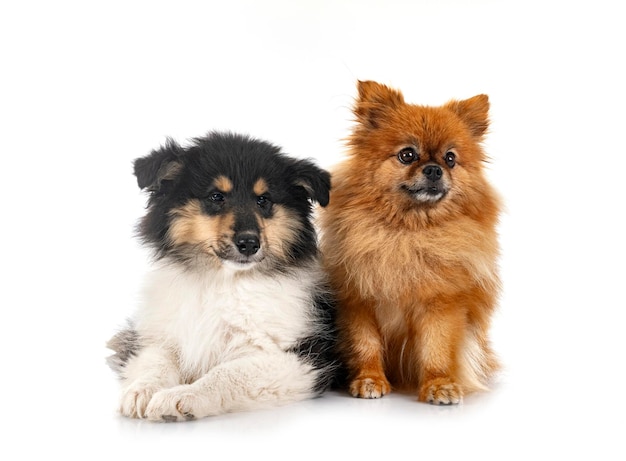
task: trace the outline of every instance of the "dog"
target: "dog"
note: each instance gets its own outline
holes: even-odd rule
[[[264,408],[320,396],[333,382],[335,363],[334,303],[318,256],[317,233],[312,220],[315,202],[324,207],[329,202],[330,175],[309,160],[288,157],[275,145],[248,136],[225,132],[212,132],[184,147],[170,139],[160,148],[133,162],[138,186],[149,193],[147,211],[137,227],[142,243],[154,250],[154,268],[148,276],[135,317],[106,344],[114,352],[107,361],[121,379],[120,413],[125,416],[156,421],[183,421],[231,412]]]
[[[437,404],[457,404],[470,392],[487,389],[499,367],[499,361],[491,347],[488,335],[500,288],[498,269],[499,248],[497,230],[501,200],[486,178],[484,168],[487,158],[481,144],[488,127],[489,100],[485,94],[463,100],[453,100],[442,106],[423,106],[406,103],[400,91],[374,81],[358,81],[358,98],[353,108],[356,123],[347,141],[347,155],[331,172],[333,187],[330,206],[321,211],[321,246],[325,266],[337,298],[337,320],[340,354],[349,374],[346,385],[353,396],[363,398],[379,398],[394,389],[417,394],[417,400]]]

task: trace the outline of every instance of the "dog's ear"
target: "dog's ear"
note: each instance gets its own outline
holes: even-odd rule
[[[329,202],[329,196],[331,185],[331,180],[330,173],[318,167],[312,162],[308,160],[297,160],[295,164],[295,172],[293,184],[301,187],[305,190],[308,198],[316,201],[323,207],[327,206]]]
[[[185,151],[175,141],[168,139],[165,145],[158,149],[152,151],[149,155],[139,158],[134,161],[134,173],[137,178],[137,182],[139,187],[154,193],[161,191],[164,182],[174,180],[178,175],[182,167],[181,156]]]
[[[486,94],[481,94],[468,99],[459,101],[451,101],[446,104],[446,107],[456,113],[467,125],[474,136],[480,139],[486,132],[489,125],[488,113],[490,105]]]
[[[384,117],[386,112],[389,108],[394,109],[400,107],[405,103],[403,95],[398,91],[387,86],[373,81],[358,81],[358,98],[354,108],[354,112],[358,120],[363,124],[372,128],[378,127],[380,118]]]

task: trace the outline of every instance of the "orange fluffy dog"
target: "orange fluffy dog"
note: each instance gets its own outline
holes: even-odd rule
[[[338,325],[342,340],[340,345],[349,373],[349,391],[355,397],[378,398],[390,392],[391,387],[417,392],[418,400],[438,404],[458,404],[466,393],[486,388],[488,381],[498,367],[497,360],[489,345],[488,331],[499,288],[497,269],[498,246],[496,228],[499,212],[499,200],[484,176],[483,167],[486,157],[480,145],[488,126],[489,97],[482,95],[433,107],[406,104],[400,92],[375,82],[365,81],[358,84],[359,95],[354,108],[357,123],[349,140],[349,156],[334,173],[330,204],[321,214],[323,252],[326,264],[339,299]]]

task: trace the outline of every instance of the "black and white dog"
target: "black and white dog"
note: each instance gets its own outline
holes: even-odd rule
[[[293,159],[281,153],[279,148],[266,142],[230,133],[212,133],[184,147],[170,140],[166,145],[133,163],[139,187],[150,192],[147,212],[137,228],[142,241],[155,250],[155,269],[148,276],[140,306],[128,325],[107,343],[115,353],[107,361],[122,379],[121,415],[158,421],[179,421],[288,403],[318,396],[331,385],[335,371],[334,350],[333,304],[318,257],[316,232],[312,222],[313,200],[325,207],[329,201],[330,175],[308,160]]]

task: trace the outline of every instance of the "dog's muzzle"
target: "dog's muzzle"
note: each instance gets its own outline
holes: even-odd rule
[[[428,164],[423,167],[420,175],[413,184],[401,186],[403,189],[413,197],[416,201],[424,203],[434,203],[440,200],[446,195],[449,190],[449,182],[445,178],[443,169],[438,164]]]

